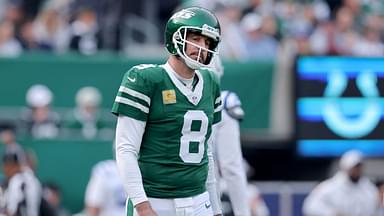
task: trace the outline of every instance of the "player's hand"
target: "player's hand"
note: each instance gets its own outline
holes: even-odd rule
[[[157,215],[151,207],[150,203],[147,201],[143,201],[145,202],[140,203],[135,206],[135,208],[139,216],[157,216]]]

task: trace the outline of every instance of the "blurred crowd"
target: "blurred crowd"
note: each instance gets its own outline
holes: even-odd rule
[[[221,3],[221,7],[215,6],[217,14],[221,22],[223,33],[223,45],[220,51],[221,55],[228,58],[240,60],[245,59],[249,60],[256,59],[271,59],[275,58],[280,47],[288,43],[295,53],[301,55],[337,55],[360,56],[382,56],[384,52],[383,46],[384,38],[384,2],[379,0],[343,0],[337,1],[315,0],[282,1],[254,0],[240,1],[228,0],[216,0]]]
[[[379,0],[299,0],[293,1],[271,0],[214,0],[210,1],[198,0],[168,0],[159,4],[155,1],[148,0],[137,2],[129,0],[102,0],[98,1],[82,0],[0,0],[0,56],[16,56],[26,51],[45,51],[57,53],[65,53],[69,51],[76,51],[88,56],[106,50],[120,52],[129,48],[133,44],[146,45],[150,44],[161,45],[163,41],[162,35],[166,20],[175,8],[192,5],[202,6],[214,11],[221,22],[223,41],[220,51],[223,58],[241,61],[256,59],[273,59],[277,56],[279,49],[288,42],[295,53],[308,55],[382,56],[384,52],[384,2]]]
[[[126,22],[127,18],[134,19],[134,17],[144,17],[156,25],[158,24],[164,26],[164,22],[175,7],[179,4],[177,0],[168,0],[164,1],[164,5],[153,5],[157,7],[148,6],[156,3],[155,1],[145,0],[139,2],[131,0],[99,0],[97,1],[87,0],[0,0],[0,56],[17,56],[26,51],[38,51],[58,53],[64,53],[70,51],[77,51],[85,55],[91,55],[103,50],[117,51],[121,49],[121,31]]]
[[[57,139],[61,137],[76,139],[89,139],[112,140],[114,135],[114,120],[109,122],[105,120],[101,107],[102,96],[99,90],[92,86],[84,86],[77,91],[74,98],[76,106],[72,108],[68,108],[60,112],[53,106],[54,96],[53,92],[46,85],[36,84],[29,87],[25,95],[26,105],[13,118],[13,122],[0,120],[0,141],[1,163],[3,172],[0,173],[0,215],[35,216],[70,216],[69,211],[62,206],[61,199],[61,189],[59,185],[54,182],[41,182],[39,178],[35,175],[39,161],[33,148],[29,148],[17,142],[22,138],[42,139]],[[106,111],[109,117],[109,111]]]
[[[15,116],[8,120],[0,119],[0,142],[5,143],[11,143],[15,140],[13,136],[25,138],[42,139],[68,138],[81,139],[92,139],[109,140],[113,139],[114,133],[115,119],[110,115],[109,110],[101,108],[102,96],[99,90],[92,86],[85,86],[79,89],[74,97],[75,107],[71,107],[59,109],[53,105],[54,95],[52,91],[47,86],[40,84],[35,84],[30,87],[26,93],[26,105],[14,114]]]

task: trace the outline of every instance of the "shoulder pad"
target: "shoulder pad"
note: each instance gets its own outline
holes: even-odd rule
[[[154,64],[141,64],[139,65],[134,66],[126,73],[127,78],[134,82],[136,77],[138,78],[137,82],[144,82],[148,81],[152,82],[157,80],[161,78],[161,73],[158,72],[163,69],[158,65]]]
[[[132,68],[139,70],[144,70],[146,69],[158,67],[158,65],[154,64],[140,64],[135,66]]]
[[[228,91],[222,91],[221,95],[223,103],[224,110],[226,111],[229,116],[233,118],[238,120],[242,120],[244,116],[244,112],[241,106],[241,102],[239,98],[236,94],[236,93]]]

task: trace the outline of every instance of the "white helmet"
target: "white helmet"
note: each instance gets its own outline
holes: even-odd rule
[[[48,105],[51,104],[51,103],[53,99],[53,95],[51,91],[47,86],[39,84],[38,84],[31,86],[28,90],[26,96],[26,101],[29,106],[34,107],[43,107]]]
[[[95,107],[99,106],[102,100],[102,97],[98,89],[94,87],[88,86],[86,87],[84,87],[79,90],[76,95],[76,102],[77,106],[90,106]]]

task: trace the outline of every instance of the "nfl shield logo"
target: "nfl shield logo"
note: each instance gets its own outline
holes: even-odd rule
[[[192,99],[194,103],[196,102],[197,98],[198,97],[194,95],[193,97],[192,95]]]

